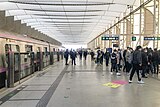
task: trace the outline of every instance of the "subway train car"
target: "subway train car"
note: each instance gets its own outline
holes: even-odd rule
[[[16,34],[15,35],[12,33],[4,32],[0,34],[0,89],[6,86],[7,87],[12,87],[18,82],[26,77],[27,77],[37,71],[43,70],[43,68],[47,67],[47,66],[52,64],[56,61],[59,56],[57,54],[60,46],[56,46],[52,44],[42,41],[37,40],[24,36],[23,36]]]

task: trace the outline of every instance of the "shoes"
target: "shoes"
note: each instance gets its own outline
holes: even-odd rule
[[[143,84],[145,83],[141,80],[142,81],[138,81],[139,84]]]
[[[142,78],[149,78],[146,76],[142,76]]]
[[[129,79],[129,83],[132,83],[134,81],[130,80]]]
[[[113,75],[113,72],[110,72],[111,75]]]
[[[120,73],[116,73],[117,76],[120,76],[122,74]]]
[[[66,64],[64,65],[68,65],[70,64]]]

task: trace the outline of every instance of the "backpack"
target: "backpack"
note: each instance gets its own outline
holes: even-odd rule
[[[117,63],[117,55],[114,53],[112,53],[111,58],[111,63]]]

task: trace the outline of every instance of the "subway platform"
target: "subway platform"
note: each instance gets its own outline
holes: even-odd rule
[[[137,84],[137,78],[135,75],[133,84],[128,84],[128,76],[124,73],[120,76],[112,75],[109,73],[110,67],[106,67],[105,65],[101,66],[97,66],[94,62],[90,60],[90,57],[88,57],[87,61],[77,59],[77,62],[75,66],[73,66],[70,64],[67,66],[65,66],[63,61],[52,65],[42,72],[34,76],[30,79],[18,86],[14,88],[8,89],[4,92],[0,93],[0,107],[160,107],[160,79],[153,77],[151,77],[144,79],[145,84]]]

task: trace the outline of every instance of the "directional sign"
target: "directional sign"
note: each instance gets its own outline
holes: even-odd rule
[[[156,40],[160,40],[160,37],[144,37],[144,40],[154,40],[152,41]]]
[[[136,41],[136,37],[132,37],[132,41]]]
[[[119,37],[102,37],[102,40],[119,40]]]

